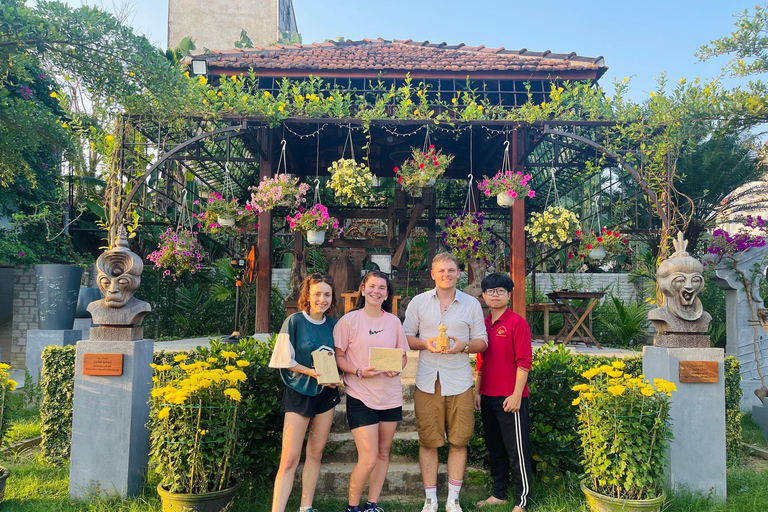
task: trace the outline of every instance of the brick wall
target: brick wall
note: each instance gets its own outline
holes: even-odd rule
[[[17,267],[15,271],[13,301],[12,340],[10,363],[15,368],[24,368],[27,330],[38,328],[38,314],[35,273],[32,267],[27,268]]]

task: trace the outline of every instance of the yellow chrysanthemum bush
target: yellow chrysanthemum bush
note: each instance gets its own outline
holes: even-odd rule
[[[173,493],[199,494],[229,488],[234,484],[232,460],[238,450],[238,414],[242,399],[242,388],[248,377],[243,370],[252,364],[237,351],[219,349],[178,354],[169,358],[165,364],[151,364],[154,370],[150,417],[151,453],[157,471],[162,477],[161,486]]]
[[[542,212],[533,212],[529,221],[525,228],[531,241],[542,244],[548,247],[555,249],[559,248],[565,244],[570,243],[579,227],[579,218],[576,213],[561,206],[549,206]]]
[[[661,495],[668,443],[673,436],[669,423],[669,399],[676,388],[673,383],[660,379],[649,382],[642,376],[625,373],[623,361],[615,361],[586,371],[582,375],[587,381],[572,388],[580,394],[572,403],[579,408],[578,428],[583,454],[583,464],[586,475],[584,484],[594,492],[616,498],[638,500],[652,499]]]

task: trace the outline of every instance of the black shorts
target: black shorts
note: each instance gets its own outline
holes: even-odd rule
[[[340,397],[338,389],[325,387],[317,396],[310,396],[302,394],[286,386],[283,396],[281,407],[281,413],[292,412],[308,418],[313,418],[317,415],[321,414],[333,409],[340,401]]]
[[[351,430],[361,427],[377,424],[380,422],[397,422],[402,421],[402,407],[398,407],[384,410],[378,410],[367,407],[362,401],[347,394],[346,401],[346,407],[348,423]]]

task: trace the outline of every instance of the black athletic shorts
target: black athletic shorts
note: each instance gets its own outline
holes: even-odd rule
[[[338,389],[325,387],[320,394],[313,396],[304,395],[286,386],[283,396],[281,407],[281,413],[292,412],[305,417],[312,418],[333,409],[340,402],[340,397]]]
[[[347,394],[346,399],[346,407],[348,423],[351,430],[361,427],[377,424],[380,422],[395,422],[402,421],[402,407],[383,410],[372,409],[366,406],[362,401]]]

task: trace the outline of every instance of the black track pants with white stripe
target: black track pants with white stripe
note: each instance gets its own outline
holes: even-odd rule
[[[509,473],[511,468],[514,491],[514,504],[524,508],[528,506],[532,474],[530,456],[529,433],[529,406],[527,397],[522,398],[520,411],[513,413],[504,412],[503,403],[506,397],[494,397],[481,395],[481,412],[486,446],[488,451],[491,474],[493,481],[493,495],[499,499],[506,500],[508,496]]]

